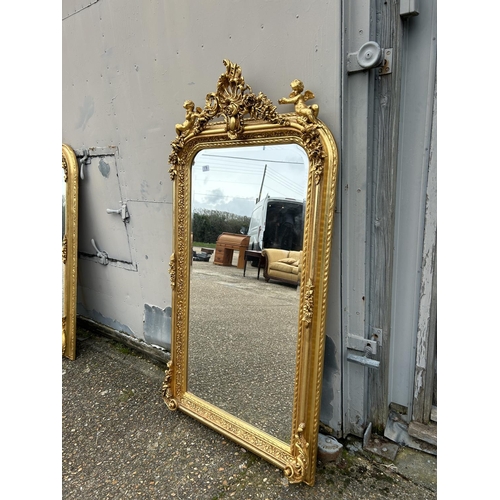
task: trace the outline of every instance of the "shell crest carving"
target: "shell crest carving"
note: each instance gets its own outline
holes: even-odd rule
[[[177,174],[179,168],[183,166],[179,157],[187,136],[197,135],[203,131],[211,120],[217,117],[223,117],[225,122],[225,129],[229,139],[237,139],[244,133],[244,118],[247,114],[252,118],[283,125],[288,125],[288,120],[277,113],[276,108],[268,97],[261,92],[257,96],[245,81],[242,75],[240,66],[226,59],[223,61],[227,71],[220,76],[217,85],[216,91],[207,95],[204,109],[196,107],[192,101],[185,101],[184,106],[186,113],[185,122],[176,125],[177,138],[171,143],[172,149],[169,159],[170,167],[169,171],[172,181]]]

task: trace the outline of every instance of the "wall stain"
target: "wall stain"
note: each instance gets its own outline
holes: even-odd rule
[[[143,180],[140,186],[141,196],[143,200],[147,200],[148,199],[149,187],[147,180]]]
[[[334,375],[339,373],[339,369],[336,358],[336,347],[334,341],[326,334],[325,339],[324,368],[323,375],[322,391],[320,415],[320,420],[325,423],[333,427],[330,421],[334,413],[334,401],[335,397],[334,384]]]
[[[98,166],[99,170],[104,177],[107,178],[109,177],[110,169],[110,167],[108,163],[107,163],[101,158]]]
[[[85,96],[83,104],[80,108],[80,117],[78,122],[75,128],[80,128],[83,130],[85,130],[87,124],[90,119],[94,113],[94,102],[93,98],[89,96]]]

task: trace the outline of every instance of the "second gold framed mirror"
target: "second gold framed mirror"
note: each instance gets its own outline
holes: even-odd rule
[[[63,143],[62,148],[62,267],[62,355],[74,361],[76,354],[76,318],[77,296],[77,270],[78,248],[78,163],[73,148]]]
[[[316,464],[328,281],[338,164],[337,148],[331,132],[318,118],[319,106],[305,102],[315,97],[299,80],[292,81],[290,95],[279,100],[279,104],[294,106],[282,115],[264,93],[255,94],[245,82],[238,64],[223,60],[226,70],[219,78],[215,92],[208,94],[203,110],[189,100],[184,103],[185,121],[177,126],[169,160],[174,189],[174,250],[170,262],[172,297],[172,357],[167,367],[163,390],[164,401],[171,410],[179,409],[282,469],[290,482],[313,484]]]

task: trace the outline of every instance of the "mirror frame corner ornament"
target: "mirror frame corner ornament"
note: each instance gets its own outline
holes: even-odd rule
[[[66,190],[65,231],[62,243],[62,262],[64,266],[63,271],[64,275],[63,292],[62,337],[62,355],[71,360],[76,360],[76,317],[77,295],[77,269],[78,247],[78,163],[74,150],[69,146],[62,143],[62,165]]]
[[[184,102],[185,121],[175,127],[176,133],[169,159],[169,173],[174,185],[174,225],[173,238],[174,252],[170,260],[169,271],[172,290],[172,357],[168,364],[162,388],[163,399],[171,410],[179,409],[282,469],[289,482],[313,485],[316,465],[324,345],[326,306],[338,167],[338,155],[336,143],[327,126],[318,119],[318,104],[307,105],[306,101],[315,97],[298,79],[291,82],[292,91],[288,97],[279,99],[278,104],[294,104],[294,112],[279,115],[276,107],[262,92],[255,94],[242,76],[240,66],[225,59],[226,71],[218,79],[216,91],[207,95],[204,109],[198,108],[189,100]],[[308,180],[301,277],[300,298],[291,439],[291,443],[285,443],[199,398],[187,390],[187,355],[189,335],[189,281],[191,250],[190,245],[191,164],[196,153],[205,148],[296,143],[306,151],[309,161]]]

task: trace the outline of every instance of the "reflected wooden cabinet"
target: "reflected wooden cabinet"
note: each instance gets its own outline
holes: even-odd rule
[[[235,250],[239,251],[239,255],[237,264],[237,268],[243,269],[245,261],[244,262],[245,251],[248,249],[250,237],[245,235],[229,233],[223,233],[217,238],[214,260],[215,265],[230,266],[232,265],[234,249]]]

